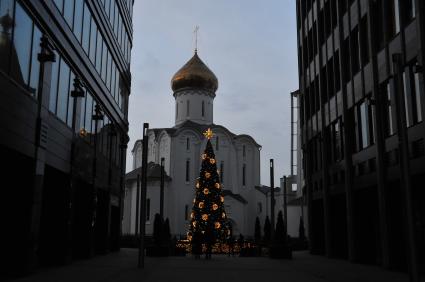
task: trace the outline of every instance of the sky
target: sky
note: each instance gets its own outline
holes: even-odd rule
[[[214,102],[214,123],[223,125],[235,134],[249,134],[261,145],[261,185],[270,185],[269,159],[273,158],[275,166],[275,186],[279,186],[279,178],[290,173],[290,93],[298,88],[298,77],[296,19],[295,0],[135,0],[133,15],[133,42],[131,66],[132,80],[131,94],[129,100],[129,135],[130,139],[127,160],[127,172],[132,169],[132,149],[136,140],[141,139],[143,122],[148,122],[151,128],[174,127],[175,102],[170,85],[171,78],[193,55],[195,43],[194,28],[199,25],[198,40],[198,55],[217,76],[219,85]]]

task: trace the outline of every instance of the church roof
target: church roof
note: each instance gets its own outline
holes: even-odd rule
[[[218,85],[218,81],[215,75],[205,64],[199,57],[196,51],[194,55],[181,69],[176,72],[171,81],[171,86],[173,91],[175,92],[181,89],[190,87],[191,88],[200,88],[207,89],[213,92],[217,91]]]
[[[263,185],[261,186],[255,186],[255,190],[256,189],[265,195],[267,195],[271,190],[272,189],[268,186]],[[278,187],[275,187],[275,193],[279,192],[282,190]]]
[[[148,181],[151,181],[160,180],[161,170],[161,166],[158,164],[149,161],[148,166],[147,173]],[[135,181],[137,180],[137,175],[142,173],[141,171],[142,167],[139,167],[128,173],[125,175],[126,182]],[[166,171],[164,174],[164,180],[167,181],[171,181],[172,179],[171,177],[166,174]]]
[[[225,127],[220,125],[214,124],[207,125],[194,122],[190,120],[186,120],[184,123],[179,124],[172,128],[157,128],[149,129],[148,132],[154,132],[155,138],[156,139],[158,138],[161,132],[165,131],[169,136],[174,137],[178,135],[182,130],[187,129],[192,129],[198,133],[201,138],[203,132],[210,128],[214,131],[215,128],[219,128],[225,131],[231,138],[238,139],[243,138],[247,138],[251,140],[255,146],[259,147],[263,147],[257,143],[251,136],[244,134],[237,135],[233,133]],[[136,140],[132,150],[133,153],[138,143],[142,142],[142,139]]]
[[[244,203],[242,204],[246,204],[249,202],[239,194],[234,194],[232,191],[228,190],[223,190],[223,194],[224,196],[228,196],[233,198],[238,201]]]

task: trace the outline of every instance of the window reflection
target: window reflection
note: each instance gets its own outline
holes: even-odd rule
[[[59,74],[58,98],[57,105],[57,115],[62,121],[66,122],[67,114],[67,105],[69,93],[69,82],[70,70],[67,64],[62,60],[61,59]]]
[[[1,27],[0,36],[0,69],[8,73],[9,67],[9,63],[11,43],[12,38],[11,38],[13,26],[14,25],[13,20],[13,1],[4,0],[6,1],[0,1],[0,23]]]
[[[19,83],[27,85],[28,84],[30,64],[31,41],[32,31],[32,21],[28,16],[19,3],[16,3],[15,16],[14,44],[14,48],[15,48],[18,61],[12,63],[12,74]]]
[[[38,88],[39,80],[40,67],[40,63],[38,60],[38,55],[41,51],[40,41],[42,36],[42,34],[40,30],[35,26],[34,27],[33,33],[32,48],[31,64],[30,81],[30,91],[35,95]]]

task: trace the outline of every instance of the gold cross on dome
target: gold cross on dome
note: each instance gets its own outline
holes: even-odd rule
[[[211,139],[213,136],[214,135],[211,129],[209,127],[208,130],[203,133],[203,134],[207,139]]]

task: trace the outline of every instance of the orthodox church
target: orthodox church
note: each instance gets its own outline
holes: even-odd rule
[[[148,169],[146,215],[146,234],[153,234],[153,221],[155,213],[160,213],[160,165],[162,157],[165,171],[164,200],[164,219],[169,218],[171,233],[179,237],[184,237],[188,230],[195,191],[196,180],[199,176],[202,155],[207,141],[203,134],[209,127],[215,133],[211,141],[215,152],[220,179],[225,197],[224,205],[227,215],[231,222],[234,235],[242,234],[247,237],[252,237],[254,233],[255,220],[257,215],[263,223],[266,216],[267,199],[260,188],[260,153],[261,147],[251,136],[244,134],[235,134],[222,125],[214,124],[213,119],[213,105],[218,87],[218,80],[214,73],[208,68],[195,51],[193,57],[172,77],[171,86],[175,100],[175,126],[168,128],[148,129]],[[133,171],[126,174],[126,183],[122,229],[123,234],[134,234],[137,226],[137,175],[141,173],[142,155],[142,140],[137,140],[132,150],[133,158]]]

